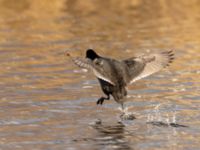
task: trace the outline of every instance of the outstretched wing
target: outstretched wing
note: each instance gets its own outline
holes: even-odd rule
[[[80,57],[74,57],[76,58],[72,58],[72,61],[78,66],[82,68],[91,69],[91,66],[92,62],[88,59],[78,58]]]
[[[163,52],[154,54],[147,55],[143,55],[136,57],[131,58],[124,60],[124,63],[128,66],[129,82],[130,84],[138,80],[146,77],[159,71],[167,66],[173,61],[174,57],[173,57],[174,55],[172,51],[167,51]]]
[[[113,73],[109,70],[107,69],[110,69],[109,64],[106,63],[106,61],[98,59],[94,60],[95,61],[91,61],[90,59],[85,58],[81,58],[77,57],[73,58],[71,56],[72,61],[78,66],[84,68],[91,69],[97,78],[101,79],[113,85],[115,85],[115,82],[112,78],[111,80],[112,75],[110,74]]]
[[[78,66],[84,68],[90,69],[91,63],[92,62],[88,59],[84,59],[77,57],[73,57],[67,52],[66,51],[65,55],[71,58],[72,61]]]

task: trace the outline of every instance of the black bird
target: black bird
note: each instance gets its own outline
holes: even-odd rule
[[[103,92],[105,93],[106,97],[102,97],[97,100],[97,105],[99,104],[103,104],[104,100],[109,100],[111,95],[117,103],[121,104],[122,108],[122,110],[124,109],[123,104],[125,100],[124,99],[127,94],[126,86],[138,80],[146,77],[159,71],[167,66],[173,61],[174,57],[173,51],[166,51],[158,53],[145,55],[145,54],[136,57],[132,57],[124,60],[118,60],[101,56],[97,54],[94,50],[90,49],[89,48],[86,52],[86,57],[85,59],[81,58],[72,58],[75,64],[81,67],[91,69],[94,73],[98,80],[101,86]],[[70,56],[69,53],[68,56]]]

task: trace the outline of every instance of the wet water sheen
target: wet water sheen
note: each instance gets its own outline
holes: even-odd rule
[[[161,0],[148,1],[140,0],[109,0],[105,1],[99,0],[88,0],[84,1],[74,0],[56,0],[52,1],[46,0],[17,0],[0,0],[0,109],[0,149],[4,150],[15,149],[32,149],[39,150],[43,149],[92,150],[132,149],[139,150],[200,150],[200,40],[200,2],[196,0],[185,1]],[[86,48],[93,48],[102,55],[120,59],[126,58],[138,53],[173,49],[176,56],[175,62],[167,69],[153,76],[137,82],[128,87],[128,100],[127,104],[130,112],[134,113],[137,119],[130,121],[119,122],[119,114],[118,105],[112,100],[105,102],[103,106],[96,106],[96,100],[103,95],[95,78],[91,73],[81,69],[74,65],[71,60],[63,55],[66,49],[74,56],[84,56]]]

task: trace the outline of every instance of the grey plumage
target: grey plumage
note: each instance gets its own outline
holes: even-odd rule
[[[136,81],[151,75],[159,71],[167,66],[173,61],[174,57],[174,55],[172,51],[166,51],[159,53],[142,55],[135,57],[130,58],[123,60],[119,60],[103,57],[98,55],[94,50],[90,49],[86,51],[86,58],[72,58],[75,64],[81,67],[91,69],[95,75],[98,79],[101,86],[102,90],[107,96],[108,97],[101,97],[97,102],[97,104],[103,104],[104,100],[108,100],[110,99],[110,95],[112,95],[115,101],[119,103],[123,106],[124,98],[127,94],[126,87],[129,84],[131,84]]]

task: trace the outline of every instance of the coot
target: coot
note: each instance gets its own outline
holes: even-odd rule
[[[159,53],[143,54],[136,57],[132,57],[124,60],[118,60],[106,57],[101,56],[98,54],[92,49],[88,49],[86,52],[86,58],[78,58],[80,57],[74,58],[72,56],[72,59],[77,66],[81,67],[91,69],[97,78],[106,97],[103,96],[98,99],[96,103],[102,105],[104,101],[105,100],[109,100],[111,95],[117,103],[121,104],[122,110],[124,109],[124,106],[123,106],[125,99],[124,99],[127,94],[126,85],[131,84],[136,81],[151,75],[159,71],[167,66],[173,61],[174,57],[173,51],[164,51]],[[68,56],[70,56],[69,53]]]

